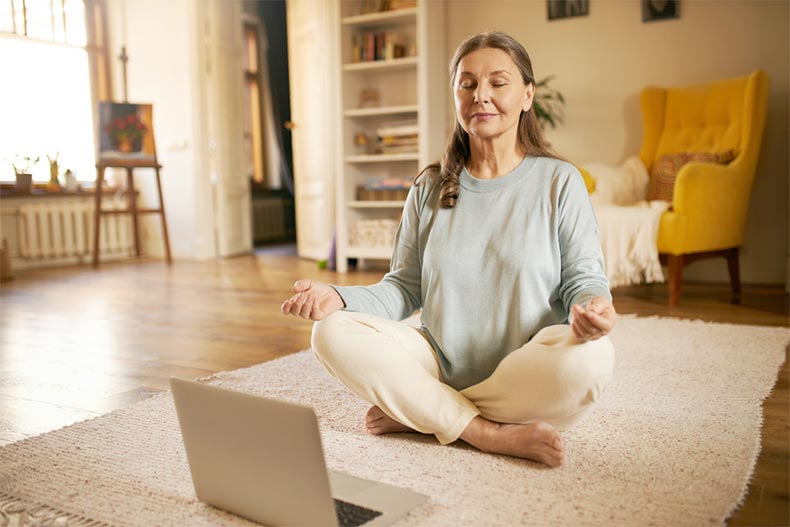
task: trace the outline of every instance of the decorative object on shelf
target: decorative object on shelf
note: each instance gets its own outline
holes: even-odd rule
[[[30,193],[32,190],[32,172],[35,165],[39,162],[40,156],[33,157],[20,155],[15,158],[12,164],[15,174],[15,178],[16,182],[15,186],[15,190],[20,193]]]
[[[405,201],[412,184],[411,180],[394,177],[369,178],[363,185],[358,185],[356,191],[357,200],[364,201]]]
[[[553,20],[581,16],[585,16],[589,15],[589,0],[547,0],[548,19]]]
[[[679,18],[679,0],[641,0],[642,20],[644,22],[648,22],[675,18]]]
[[[359,102],[359,108],[368,108],[379,107],[381,103],[381,96],[380,91],[374,88],[365,88],[360,91]]]
[[[354,136],[354,144],[357,148],[357,154],[366,154],[370,153],[370,148],[371,144],[370,139],[364,132],[357,132]]]
[[[100,134],[99,159],[149,161],[154,161],[154,150],[152,116],[152,105],[148,104],[105,102],[100,103],[99,114]]]
[[[553,74],[536,83],[536,91],[533,103],[533,110],[538,121],[545,130],[547,125],[553,129],[563,122],[564,118],[564,108],[565,100],[562,94],[557,90],[548,85],[554,78]]]

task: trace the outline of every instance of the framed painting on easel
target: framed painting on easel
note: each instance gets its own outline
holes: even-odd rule
[[[121,103],[115,102],[100,102],[99,111],[99,162],[137,165],[142,164],[156,164],[156,154],[153,130],[152,104]]]

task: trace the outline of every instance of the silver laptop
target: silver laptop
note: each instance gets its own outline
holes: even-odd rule
[[[183,379],[171,378],[171,386],[196,494],[201,501],[262,524],[274,526],[387,525],[426,501],[428,496],[397,487],[326,470],[316,415],[310,408],[242,393]]]

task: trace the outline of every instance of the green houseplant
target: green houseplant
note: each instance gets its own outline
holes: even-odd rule
[[[562,94],[557,90],[549,86],[555,76],[551,75],[541,80],[536,83],[536,91],[533,103],[533,110],[538,121],[544,129],[548,126],[553,129],[563,122],[564,118],[564,108],[565,100]]]

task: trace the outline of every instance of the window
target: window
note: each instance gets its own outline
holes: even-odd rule
[[[245,22],[243,29],[244,33],[244,70],[245,84],[244,97],[246,121],[245,132],[245,146],[248,162],[249,177],[256,183],[263,183],[264,179],[261,110],[261,78],[259,64],[260,64],[259,27],[258,22]]]
[[[0,87],[0,180],[14,180],[12,163],[18,156],[41,157],[33,172],[35,181],[49,181],[49,167],[46,158],[57,156],[61,170],[71,169],[80,180],[95,180],[95,151],[93,113],[95,105],[92,94],[108,93],[106,70],[91,76],[93,68],[91,61],[104,56],[104,49],[89,44],[99,25],[89,27],[85,20],[94,21],[98,2],[85,0],[0,0],[0,70],[3,78]],[[93,90],[91,78],[101,77]]]

